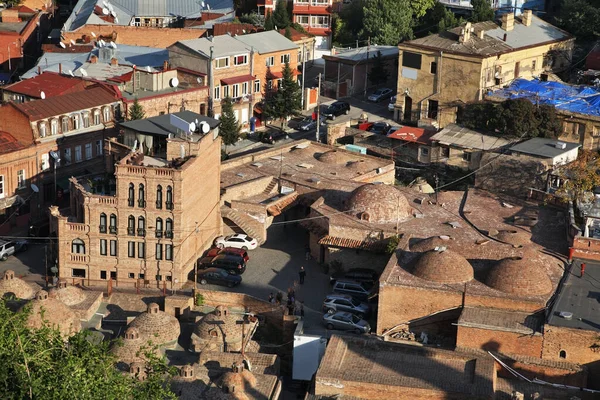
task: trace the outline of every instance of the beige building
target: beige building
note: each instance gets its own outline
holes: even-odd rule
[[[455,122],[457,105],[482,100],[485,92],[507,85],[515,78],[529,78],[563,68],[569,64],[574,40],[572,36],[535,16],[529,11],[525,11],[520,19],[515,20],[511,13],[503,15],[500,25],[492,21],[466,25],[444,32],[399,44],[398,94],[394,114],[395,120],[419,121],[423,124],[439,127]]]
[[[87,178],[79,180],[71,178],[71,215],[64,215],[55,207],[51,209],[51,229],[58,237],[55,250],[60,277],[87,285],[104,284],[110,279],[115,286],[145,286],[178,288],[188,280],[188,275],[197,258],[221,231],[221,217],[219,204],[220,156],[221,142],[217,135],[218,121],[187,111],[173,115],[189,120],[197,119],[211,126],[208,134],[194,134],[184,139],[179,138],[176,127],[167,123],[155,124],[149,119],[129,122],[128,132],[136,128],[137,142],[132,146],[144,151],[130,153],[116,163],[114,177],[110,179]],[[148,127],[161,127],[162,131],[148,131]],[[163,150],[146,156],[152,148]],[[110,159],[111,145],[109,141],[107,152]]]

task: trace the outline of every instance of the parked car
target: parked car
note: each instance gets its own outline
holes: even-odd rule
[[[333,314],[323,314],[323,321],[327,329],[351,330],[359,334],[364,333],[370,333],[371,328],[368,322],[348,312],[339,311]]]
[[[240,275],[244,273],[246,268],[246,264],[242,258],[238,256],[229,255],[221,254],[214,257],[204,257],[198,260],[198,268],[201,269],[216,268],[220,268],[225,270],[229,273],[233,275]]]
[[[366,303],[358,301],[349,295],[341,294],[330,294],[325,297],[323,304],[323,312],[326,313],[332,314],[338,311],[345,311],[354,314],[360,318],[362,318],[370,313],[370,306]]]
[[[394,91],[392,89],[386,88],[381,88],[377,90],[374,93],[369,96],[368,95],[368,100],[372,102],[380,102],[384,100],[389,99],[394,95]]]
[[[7,241],[1,240],[0,243],[0,260],[5,261],[9,258],[8,257],[15,254],[15,242],[13,241]]]
[[[316,120],[313,120],[311,116],[309,116],[302,120],[298,125],[298,130],[305,131],[309,131],[315,129],[316,129]],[[322,116],[320,117],[321,125],[321,126],[325,125],[326,118]]]
[[[371,269],[367,268],[352,268],[347,271],[342,271],[335,273],[330,276],[330,283],[333,284],[339,279],[353,280],[355,281],[364,283],[371,286],[378,280],[378,273]]]
[[[15,253],[18,253],[23,252],[28,250],[29,242],[28,240],[18,240],[20,241],[15,241]]]
[[[278,141],[289,138],[289,136],[286,131],[278,130],[272,130],[267,132],[263,132],[261,135],[261,142],[269,144],[273,144]]]
[[[221,248],[230,247],[242,249],[247,250],[252,250],[258,248],[258,241],[245,234],[234,234],[225,237],[221,236],[216,238],[214,242],[215,246]]]
[[[249,258],[248,254],[246,250],[232,247],[219,248],[218,246],[213,248],[209,249],[205,257],[214,257],[220,254],[223,254],[239,256],[243,258],[245,262],[248,262]]]
[[[198,271],[198,282],[203,285],[209,284],[213,284],[225,286],[230,287],[230,288],[240,284],[242,281],[242,277],[238,275],[234,275],[230,274],[225,270],[221,268],[207,268],[207,269]]]
[[[335,282],[333,286],[333,293],[347,294],[357,299],[363,300],[367,300],[373,295],[372,291],[368,289],[366,285],[363,283],[352,280],[344,279],[340,279]]]
[[[397,96],[395,95],[391,97],[390,102],[388,105],[388,111],[393,112],[395,107],[396,99],[397,101]]]
[[[388,123],[380,121],[381,122],[376,122],[369,127],[368,131],[377,134],[383,134],[383,135],[387,134],[389,130],[391,127]]]
[[[330,119],[334,120],[338,116],[345,114],[349,114],[350,110],[350,104],[344,101],[336,101],[327,107],[322,113],[322,115]]]

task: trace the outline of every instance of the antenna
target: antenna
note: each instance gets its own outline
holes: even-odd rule
[[[209,12],[210,10],[210,5],[208,4],[206,4],[206,7]]]
[[[66,48],[66,46],[63,42],[59,42],[59,46],[64,49]]]
[[[41,91],[40,93],[40,97],[41,99],[45,99],[46,97],[46,95],[44,91]]]
[[[85,77],[89,75],[88,74],[86,70],[85,69],[81,69],[81,75]]]

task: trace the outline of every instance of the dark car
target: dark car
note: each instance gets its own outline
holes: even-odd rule
[[[274,131],[263,132],[261,136],[261,142],[269,144],[273,144],[278,141],[289,138],[287,132],[279,130],[272,130]]]
[[[238,275],[234,275],[230,274],[225,270],[220,268],[207,268],[207,269],[198,271],[198,282],[203,285],[210,284],[223,285],[221,286],[233,287],[240,284],[242,281],[242,277]]]
[[[343,271],[335,273],[330,276],[330,283],[332,284],[341,279],[352,280],[363,283],[367,286],[372,286],[378,279],[378,273],[371,269],[367,268],[352,268],[347,271]]]
[[[201,258],[198,262],[198,269],[217,268],[221,268],[225,270],[231,274],[240,275],[244,273],[246,268],[246,264],[242,257],[224,254],[220,254],[214,257],[205,257]]]
[[[334,120],[338,116],[345,114],[349,114],[350,108],[349,103],[342,101],[336,101],[327,107],[322,113],[322,115],[330,119]]]
[[[205,257],[215,257],[220,254],[224,254],[228,255],[239,256],[243,258],[246,263],[250,259],[246,250],[232,247],[228,247],[222,248],[214,247],[209,249]]]
[[[388,123],[384,122],[375,122],[368,130],[368,131],[376,134],[383,134],[383,135],[387,134],[391,127]]]

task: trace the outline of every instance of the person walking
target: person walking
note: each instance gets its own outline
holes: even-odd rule
[[[309,261],[311,258],[311,251],[310,246],[308,243],[305,247],[305,257],[306,261]]]
[[[271,292],[268,298],[269,303],[274,303],[275,298],[274,297],[273,293]]]
[[[301,266],[299,273],[299,282],[300,284],[304,284],[305,276],[306,276],[306,272],[303,266]]]

